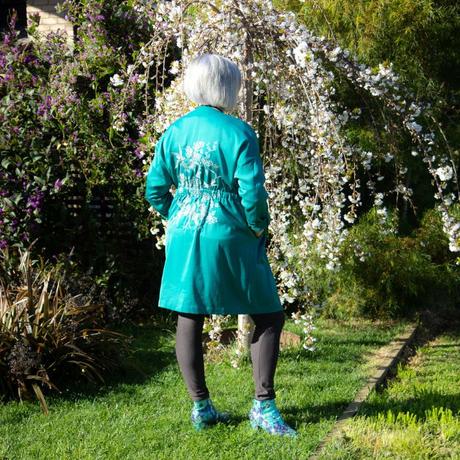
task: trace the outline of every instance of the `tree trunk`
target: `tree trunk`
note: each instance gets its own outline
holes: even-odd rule
[[[243,80],[242,84],[244,108],[244,115],[246,122],[251,123],[253,116],[253,109],[252,105],[253,93],[253,84],[250,76],[251,70],[247,71],[247,65],[253,62],[252,51],[247,38],[246,37],[245,46],[244,62],[245,64],[243,74]],[[243,343],[245,351],[249,351],[251,341],[254,330],[254,324],[249,315],[238,315],[238,334],[244,339]]]
[[[245,315],[241,314],[242,315],[238,315],[238,331],[240,335],[245,352],[249,354],[250,345],[254,331],[254,323],[249,315]]]

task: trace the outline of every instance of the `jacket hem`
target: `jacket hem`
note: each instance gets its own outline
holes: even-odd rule
[[[284,311],[284,307],[273,309],[266,309],[259,311],[256,309],[252,311],[237,309],[229,309],[218,311],[208,310],[204,311],[198,308],[193,309],[189,308],[186,309],[178,307],[171,307],[160,305],[158,305],[158,308],[168,309],[180,313],[198,314],[213,315],[222,315],[255,314],[274,313],[280,311]]]

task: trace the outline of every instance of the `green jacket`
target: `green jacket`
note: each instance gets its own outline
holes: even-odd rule
[[[173,122],[158,140],[146,180],[145,198],[167,223],[166,232],[166,259],[162,277],[158,306],[179,312],[213,314],[255,314],[282,310],[274,279],[266,253],[265,244],[270,219],[267,202],[268,195],[264,185],[265,180],[257,136],[248,123],[208,105],[201,105]],[[174,196],[170,190],[173,184],[175,188]],[[255,231],[263,234],[258,238]]]

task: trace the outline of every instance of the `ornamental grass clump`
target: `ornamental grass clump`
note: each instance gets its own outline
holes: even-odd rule
[[[48,407],[45,398],[45,390],[61,390],[56,384],[81,378],[94,382],[104,382],[104,373],[121,365],[120,352],[129,351],[128,344],[131,338],[122,334],[102,327],[104,314],[104,304],[90,301],[80,302],[81,295],[70,295],[63,286],[65,285],[64,272],[60,264],[51,265],[44,263],[42,257],[38,260],[32,260],[30,249],[24,250],[20,249],[17,257],[8,249],[3,249],[0,253],[0,392],[2,396],[19,397],[20,400],[37,398],[44,413],[48,414]]]

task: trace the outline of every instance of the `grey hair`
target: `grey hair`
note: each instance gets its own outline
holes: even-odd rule
[[[185,70],[183,85],[184,92],[190,100],[201,105],[211,105],[224,109],[231,110],[237,105],[238,95],[241,85],[241,74],[237,65],[232,61],[222,56],[214,54],[203,54],[194,58]]]

